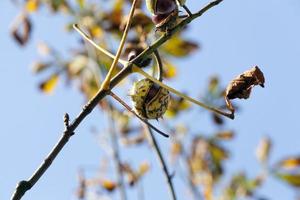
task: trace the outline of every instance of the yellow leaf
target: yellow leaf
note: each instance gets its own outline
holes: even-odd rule
[[[176,37],[173,37],[165,43],[162,47],[165,52],[173,56],[178,57],[182,57],[186,56],[198,48],[198,45],[195,43],[185,40],[184,40],[178,36],[174,36]]]
[[[58,74],[53,74],[50,78],[40,84],[39,88],[45,93],[47,94],[51,94],[52,93],[54,89],[57,84],[58,80]]]
[[[283,160],[279,163],[280,166],[286,169],[293,169],[299,167],[300,167],[300,157],[296,157],[294,158],[290,158]]]
[[[296,187],[300,187],[300,174],[289,174],[279,173],[276,175],[284,181],[291,185]]]
[[[91,33],[93,37],[98,37],[102,36],[103,32],[103,30],[98,26],[93,26],[91,29]]]
[[[217,162],[218,160],[218,162],[228,158],[229,156],[228,157],[228,152],[226,150],[219,146],[212,144],[210,146],[210,150],[213,157]]]
[[[114,190],[117,186],[118,185],[114,182],[110,180],[102,180],[101,182],[101,186],[108,191],[110,191],[110,192]]]
[[[177,155],[181,153],[182,151],[182,146],[180,142],[174,142],[173,144],[172,142],[171,149],[171,154],[173,155]]]
[[[145,162],[141,163],[141,165],[139,167],[138,175],[141,176],[145,174],[145,173],[149,171],[150,167],[148,162]]]
[[[235,134],[231,131],[225,131],[221,132],[218,132],[215,137],[218,139],[225,140],[229,140],[233,139],[234,135]]]
[[[167,78],[171,78],[175,77],[177,73],[175,72],[177,72],[176,68],[172,63],[168,62],[164,62],[163,66],[164,68],[164,77]]]
[[[85,3],[85,0],[77,0],[78,5],[79,3],[80,8],[83,8]]]
[[[26,7],[27,11],[31,13],[36,11],[38,9],[39,5],[39,4],[38,0],[28,0],[26,3]]]

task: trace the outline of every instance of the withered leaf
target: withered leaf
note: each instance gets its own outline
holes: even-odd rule
[[[178,34],[170,39],[162,46],[162,50],[166,53],[172,56],[177,57],[184,57],[188,55],[193,52],[199,48],[199,46],[197,43],[181,38]]]
[[[226,89],[225,94],[225,98],[227,105],[230,110],[234,111],[234,107],[233,109],[231,102],[229,100],[238,98],[241,99],[248,99],[251,93],[252,88],[257,85],[259,85],[264,88],[265,79],[263,73],[259,68],[260,67],[256,66],[251,69],[246,71],[238,76],[230,82]]]
[[[259,85],[262,87],[264,87],[265,80],[262,71],[256,66],[251,69],[246,71],[240,75],[238,76],[230,82],[226,89],[226,97],[229,99],[234,99],[236,98],[245,99],[249,98],[251,91],[252,87]]]
[[[17,42],[22,46],[23,46],[28,42],[32,29],[32,25],[30,20],[27,15],[21,15],[20,17],[19,15],[13,24],[11,31],[11,34],[16,41]]]

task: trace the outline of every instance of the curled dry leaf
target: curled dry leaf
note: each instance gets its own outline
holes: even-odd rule
[[[259,85],[264,88],[265,79],[263,73],[259,68],[260,67],[256,66],[251,69],[246,71],[238,76],[230,82],[226,89],[225,94],[225,98],[227,106],[230,110],[234,112],[234,109],[230,101],[232,99],[237,99],[235,98],[244,99],[248,99],[250,95],[251,91],[254,86]]]
[[[28,42],[32,29],[32,25],[30,20],[27,15],[21,14],[21,15],[17,17],[17,18],[13,23],[11,31],[11,34],[16,41],[17,42],[22,46],[23,46]]]

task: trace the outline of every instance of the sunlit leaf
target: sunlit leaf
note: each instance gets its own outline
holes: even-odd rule
[[[300,157],[290,157],[292,158],[288,158],[279,162],[279,166],[283,168],[284,169],[290,170],[291,169],[299,168],[300,166]]]
[[[101,181],[101,186],[106,190],[110,192],[114,191],[117,186],[118,185],[114,182],[110,180],[106,179]]]
[[[168,109],[165,114],[165,116],[171,118],[176,116],[179,112],[187,109],[190,108],[190,103],[184,100],[183,98],[171,96],[171,98]]]
[[[272,143],[270,139],[271,138],[265,137],[263,138],[262,138],[258,146],[257,147],[256,152],[256,156],[259,161],[263,163],[267,161],[269,157],[271,148],[272,147]]]
[[[230,140],[234,138],[234,133],[231,131],[225,131],[221,132],[219,132],[215,135],[215,139],[216,138],[220,140]]]
[[[214,159],[218,162],[228,158],[228,152],[223,148],[222,147],[215,144],[211,144],[210,147],[210,151]]]
[[[209,93],[213,96],[216,96],[217,93],[218,95],[219,91],[219,81],[218,77],[214,76],[212,77],[211,77],[209,82],[208,89]]]
[[[149,171],[150,167],[149,163],[147,162],[142,162],[139,167],[138,174],[140,176],[142,176]]]
[[[180,142],[176,141],[177,142],[173,142],[171,146],[171,154],[174,158],[175,157],[181,153],[182,151],[182,144]]]
[[[103,31],[101,27],[94,25],[96,26],[92,26],[90,30],[91,31],[91,35],[94,37],[101,37],[103,35]]]
[[[163,74],[165,78],[174,78],[176,76],[177,72],[176,68],[172,63],[165,61],[163,63]]]
[[[73,76],[77,75],[86,67],[87,67],[88,62],[88,58],[86,56],[82,55],[78,55],[69,63],[68,67],[68,71],[71,76]]]
[[[30,37],[32,30],[32,25],[30,20],[28,16],[26,15],[19,15],[13,23],[12,29],[11,30],[11,34],[15,40],[19,44],[23,46],[27,43]]]
[[[39,0],[28,0],[26,3],[26,10],[31,13],[36,11],[38,9],[39,5]]]
[[[280,173],[276,173],[277,177],[289,184],[296,187],[300,187],[300,174],[296,174]]]
[[[173,56],[178,57],[183,57],[188,55],[194,51],[198,48],[198,45],[196,43],[189,41],[183,39],[178,36],[174,36],[163,45],[162,48],[165,52]]]
[[[39,87],[44,93],[49,94],[53,93],[54,89],[56,86],[58,82],[58,78],[59,78],[58,74],[54,74],[49,77],[51,78],[49,78],[43,82],[41,83]]]

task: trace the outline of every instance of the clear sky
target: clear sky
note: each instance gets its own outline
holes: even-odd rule
[[[205,86],[209,77],[214,74],[220,75],[222,83],[227,83],[234,77],[252,66],[257,65],[264,71],[266,79],[266,85],[265,89],[256,88],[249,101],[238,101],[242,109],[234,121],[228,121],[228,126],[239,134],[237,138],[227,146],[232,150],[233,154],[226,167],[231,174],[246,168],[248,174],[254,176],[259,169],[254,154],[254,150],[260,138],[265,135],[269,135],[273,139],[274,145],[271,159],[272,163],[287,155],[299,155],[300,148],[299,131],[300,94],[298,89],[300,69],[300,0],[225,0],[222,4],[211,10],[193,23],[188,32],[187,37],[199,41],[202,45],[202,50],[187,59],[178,61],[179,76],[177,80],[168,83],[178,89],[189,92],[193,96],[197,96]],[[0,70],[1,77],[0,82],[1,97],[0,134],[0,199],[8,199],[13,191],[17,182],[30,176],[59,138],[63,127],[62,117],[65,112],[69,113],[72,119],[79,111],[85,100],[75,87],[66,87],[61,81],[53,96],[41,94],[36,86],[41,78],[32,74],[29,67],[30,63],[37,58],[36,47],[38,41],[43,40],[62,50],[70,49],[76,42],[76,37],[70,37],[64,31],[64,24],[66,20],[62,15],[54,17],[46,12],[39,12],[33,19],[35,24],[32,40],[25,48],[21,48],[13,41],[9,34],[10,24],[19,11],[8,1],[0,1],[1,12],[0,23],[0,57],[1,61]],[[99,146],[98,142],[90,132],[92,125],[101,128],[102,123],[107,119],[98,111],[94,111],[78,129],[75,135],[35,187],[25,195],[24,200],[73,199],[76,186],[76,174],[79,166],[97,166],[104,151]],[[165,183],[157,164],[155,156],[148,148],[140,151],[129,151],[121,156],[133,163],[146,157],[150,159],[153,170],[144,180],[146,199],[168,199]],[[266,183],[258,193],[275,200],[284,200],[294,199],[296,192],[283,183],[271,178]],[[182,118],[182,122],[188,122],[194,131],[209,133],[215,130],[208,120],[207,114],[194,107],[198,115],[193,114]],[[203,1],[187,1],[187,5],[195,11],[203,5]],[[168,140],[161,138],[162,151],[168,152]],[[179,199],[186,199],[184,194],[178,194]],[[131,199],[136,199],[135,193],[131,191]],[[175,187],[183,187],[177,181]]]

